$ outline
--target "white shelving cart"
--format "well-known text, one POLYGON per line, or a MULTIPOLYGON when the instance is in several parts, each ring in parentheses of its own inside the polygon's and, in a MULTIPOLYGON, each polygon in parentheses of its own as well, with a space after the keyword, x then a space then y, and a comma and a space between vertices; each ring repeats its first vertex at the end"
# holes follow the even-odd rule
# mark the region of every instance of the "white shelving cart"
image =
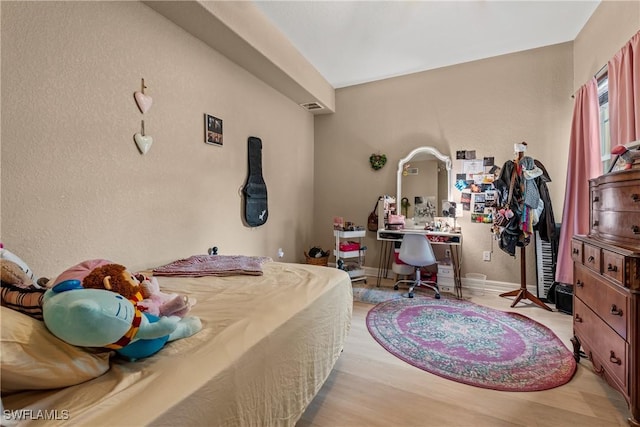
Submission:
POLYGON ((351 278, 351 282, 362 281, 366 284, 366 278, 363 265, 366 248, 362 246, 362 239, 366 234, 366 230, 348 231, 334 230, 335 244, 334 255, 336 258, 336 267, 339 268, 342 259, 345 269, 351 278), (346 250, 341 250, 341 244, 346 241, 347 244, 354 241, 357 238, 357 248, 346 250))

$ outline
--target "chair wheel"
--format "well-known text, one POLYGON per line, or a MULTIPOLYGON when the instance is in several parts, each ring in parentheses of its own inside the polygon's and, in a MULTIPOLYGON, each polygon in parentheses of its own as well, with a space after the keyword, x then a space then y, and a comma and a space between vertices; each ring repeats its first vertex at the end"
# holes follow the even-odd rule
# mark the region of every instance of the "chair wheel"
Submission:
POLYGON ((398 285, 394 285, 394 290, 398 290, 399 288, 399 286, 398 285))
POLYGON ((436 294, 435 297, 435 299, 440 299, 441 297, 441 295, 440 294, 436 294))
POLYGON ((410 298, 414 298, 414 294, 415 293, 411 292, 409 294, 408 292, 408 297, 410 298))

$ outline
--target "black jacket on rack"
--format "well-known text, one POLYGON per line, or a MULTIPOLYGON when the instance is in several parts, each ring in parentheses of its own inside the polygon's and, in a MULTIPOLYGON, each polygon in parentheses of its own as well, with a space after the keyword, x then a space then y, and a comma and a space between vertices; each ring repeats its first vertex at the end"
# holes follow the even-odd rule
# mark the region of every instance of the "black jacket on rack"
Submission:
POLYGON ((551 243, 555 251, 557 251, 559 236, 557 235, 555 219, 554 215, 549 191, 546 183, 552 181, 544 165, 539 160, 534 160, 535 164, 543 171, 542 175, 536 178, 536 184, 544 204, 544 209, 541 215, 538 224, 533 228, 539 231, 540 239, 551 243))
POLYGON ((519 242, 522 247, 525 243, 520 241, 522 237, 522 231, 520 227, 521 210, 524 204, 523 203, 522 179, 517 172, 515 162, 509 159, 502 167, 500 175, 498 179, 494 181, 494 186, 497 191, 497 204, 498 208, 509 208, 514 214, 506 225, 501 230, 499 238, 499 247, 505 252, 514 257, 516 248, 519 242), (512 194, 510 202, 509 195, 512 177, 515 174, 514 182, 512 188, 512 194))

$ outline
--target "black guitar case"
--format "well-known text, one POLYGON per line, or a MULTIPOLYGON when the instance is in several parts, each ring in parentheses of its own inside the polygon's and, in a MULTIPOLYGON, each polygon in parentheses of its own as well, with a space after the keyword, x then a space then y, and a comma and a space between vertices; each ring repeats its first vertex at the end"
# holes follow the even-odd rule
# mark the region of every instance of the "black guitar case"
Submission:
POLYGON ((267 192, 267 187, 262 175, 262 143, 260 138, 254 137, 248 137, 248 176, 242 191, 244 199, 244 217, 246 224, 252 227, 260 226, 267 222, 268 215, 267 192))

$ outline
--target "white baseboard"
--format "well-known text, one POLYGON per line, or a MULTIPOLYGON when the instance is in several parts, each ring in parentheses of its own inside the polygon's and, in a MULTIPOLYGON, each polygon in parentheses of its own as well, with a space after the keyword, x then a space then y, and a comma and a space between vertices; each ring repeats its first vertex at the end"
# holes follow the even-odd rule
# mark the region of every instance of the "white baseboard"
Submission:
MULTIPOLYGON (((480 280, 462 277, 462 284, 463 296, 465 292, 470 292, 474 294, 484 294, 486 293, 499 295, 499 294, 519 289, 521 284, 517 283, 505 282, 490 280, 480 281, 480 280)), ((364 267, 366 277, 367 276, 373 278, 373 284, 378 276, 378 268, 364 267)), ((527 288, 533 295, 537 295, 537 286, 528 285, 527 288)), ((395 277, 390 270, 386 278, 392 279, 395 277)))

